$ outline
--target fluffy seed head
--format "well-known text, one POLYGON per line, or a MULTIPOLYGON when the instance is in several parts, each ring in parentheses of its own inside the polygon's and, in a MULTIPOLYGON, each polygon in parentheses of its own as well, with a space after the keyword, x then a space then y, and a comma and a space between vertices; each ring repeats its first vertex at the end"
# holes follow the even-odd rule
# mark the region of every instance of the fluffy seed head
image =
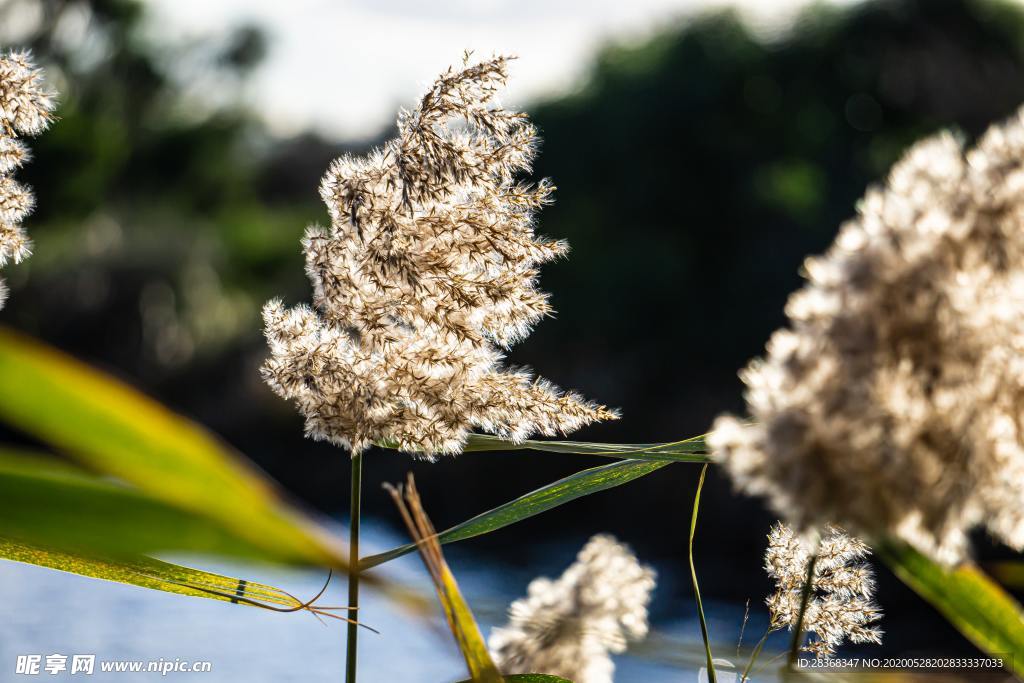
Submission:
POLYGON ((34 67, 29 52, 13 51, 0 56, 0 121, 8 136, 13 137, 17 134, 28 135, 36 135, 44 131, 52 121, 55 102, 53 93, 45 87, 42 71, 34 67))
POLYGON ((0 175, 0 222, 8 224, 18 224, 30 213, 34 206, 34 198, 31 192, 24 186, 7 176, 0 175))
MULTIPOLYGON (((18 263, 31 254, 31 243, 20 224, 34 207, 34 197, 28 188, 14 180, 10 175, 29 159, 29 149, 18 139, 18 135, 35 135, 45 130, 53 119, 52 112, 54 105, 53 95, 44 87, 41 71, 33 67, 28 52, 10 52, 0 56, 0 267, 11 261, 18 263)), ((7 287, 0 280, 0 307, 6 299, 7 287)))
POLYGON ((536 433, 551 435, 569 432, 594 421, 614 418, 615 413, 518 370, 503 369, 500 350, 527 335, 532 325, 552 311, 546 295, 537 288, 538 266, 565 253, 565 243, 540 239, 533 232, 534 212, 548 201, 553 188, 546 182, 527 186, 515 177, 529 168, 536 150, 536 131, 523 114, 498 107, 493 99, 507 77, 507 58, 501 57, 444 72, 412 110, 400 113, 397 138, 365 157, 344 156, 331 164, 319 189, 331 218, 330 228, 310 227, 302 243, 315 306, 286 309, 278 300, 268 303, 263 314, 271 356, 262 369, 265 380, 281 396, 293 401, 305 417, 307 434, 359 452, 376 441, 425 456, 459 452, 469 431, 476 428, 518 441, 536 433))
POLYGON ((30 155, 27 147, 17 139, 0 135, 0 174, 6 174, 11 172, 23 165, 29 158, 30 155))
POLYGON ((873 601, 874 579, 872 570, 864 560, 871 550, 861 541, 848 535, 836 527, 828 527, 817 543, 797 535, 783 523, 777 523, 769 533, 769 543, 765 556, 765 570, 776 584, 776 590, 767 599, 771 629, 794 628, 798 620, 811 555, 817 553, 809 600, 801 627, 815 637, 803 648, 821 658, 833 656, 837 648, 847 639, 854 643, 881 643, 882 632, 874 624, 881 616, 881 611, 873 601))
POLYGON ((791 325, 771 336, 765 358, 752 362, 742 374, 751 423, 726 416, 716 422, 710 444, 741 490, 766 497, 775 511, 802 531, 832 520, 865 537, 893 534, 942 562, 953 563, 965 556, 967 531, 983 524, 994 536, 1017 550, 1024 550, 1024 439, 1020 412, 1024 401, 1024 121, 1020 112, 1007 122, 993 127, 966 153, 957 138, 945 132, 915 145, 892 170, 886 186, 870 189, 826 255, 805 261, 806 286, 791 297, 785 309, 791 325))
POLYGON ((496 663, 504 674, 543 673, 560 676, 578 683, 611 683, 614 670, 611 654, 624 652, 628 642, 643 639, 648 632, 647 607, 655 582, 655 571, 640 564, 630 550, 610 536, 598 535, 592 538, 580 552, 576 561, 557 579, 537 578, 529 584, 527 596, 512 603, 509 610, 510 620, 506 626, 493 631, 488 643, 496 663))

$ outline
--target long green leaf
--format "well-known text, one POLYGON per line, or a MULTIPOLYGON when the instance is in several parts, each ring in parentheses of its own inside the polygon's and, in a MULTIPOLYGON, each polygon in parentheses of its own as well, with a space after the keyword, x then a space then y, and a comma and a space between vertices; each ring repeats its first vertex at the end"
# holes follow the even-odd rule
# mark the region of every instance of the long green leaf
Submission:
POLYGON ((345 569, 348 561, 342 544, 281 498, 272 482, 210 433, 118 381, 36 341, 7 330, 0 330, 0 419, 60 449, 95 471, 114 475, 156 499, 214 520, 232 533, 273 555, 345 569))
MULTIPOLYGON (((224 577, 219 583, 196 583, 207 573, 152 559, 146 555, 157 552, 187 552, 278 562, 294 562, 301 559, 269 552, 267 547, 253 544, 213 520, 170 505, 123 484, 96 476, 48 456, 0 449, 0 559, 9 559, 122 583, 202 597, 238 598, 236 586, 229 597, 223 597, 226 584, 235 585, 239 580, 224 577)), ((422 609, 422 596, 371 576, 369 581, 395 599, 414 609, 422 609)), ((243 581, 245 602, 257 599, 251 594, 262 591, 261 585, 243 581)), ((290 599, 281 606, 293 607, 296 600, 290 599)))
POLYGON ((876 551, 899 578, 935 607, 952 624, 977 646, 994 657, 1003 657, 1004 664, 1018 675, 1024 675, 1024 610, 1011 596, 975 565, 967 563, 953 569, 946 569, 906 544, 892 539, 874 544, 876 551))
POLYGON ((489 435, 473 434, 468 437, 464 452, 476 452, 530 450, 548 452, 599 456, 620 459, 647 460, 673 462, 705 463, 710 461, 704 435, 676 442, 644 444, 619 444, 588 442, 527 440, 517 443, 489 435))
MULTIPOLYGON (((674 462, 703 463, 711 462, 704 435, 674 442, 639 444, 622 444, 557 440, 550 441, 530 440, 516 442, 485 434, 470 434, 463 448, 463 452, 483 452, 531 450, 535 451, 596 456, 618 459, 648 460, 674 462)), ((394 449, 398 447, 393 443, 384 441, 377 444, 381 448, 394 449)))
MULTIPOLYGON (((543 487, 505 504, 467 520, 438 534, 438 541, 443 544, 468 539, 497 530, 587 495, 619 486, 651 473, 667 465, 668 461, 647 461, 626 460, 585 470, 543 487)), ((415 544, 407 544, 383 553, 363 558, 360 563, 360 570, 365 570, 417 550, 415 544)))
POLYGON ((173 506, 126 486, 82 471, 45 456, 8 450, 0 450, 0 532, 6 537, 38 545, 107 556, 133 556, 170 551, 238 556, 271 561, 292 562, 303 559, 292 556, 270 553, 267 548, 255 545, 212 519, 173 506))
POLYGON ((101 558, 45 547, 7 538, 0 537, 0 558, 49 568, 94 578, 182 595, 212 599, 233 603, 286 611, 296 611, 307 608, 299 599, 275 587, 207 572, 146 557, 128 558, 101 558))

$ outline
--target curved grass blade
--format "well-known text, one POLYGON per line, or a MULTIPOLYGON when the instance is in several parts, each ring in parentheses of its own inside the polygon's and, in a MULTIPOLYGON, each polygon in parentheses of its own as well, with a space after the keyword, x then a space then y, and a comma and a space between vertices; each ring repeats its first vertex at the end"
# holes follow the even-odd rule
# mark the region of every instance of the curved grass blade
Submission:
POLYGON ((99 579, 182 595, 211 599, 280 611, 298 611, 306 609, 315 613, 320 611, 277 587, 211 573, 146 557, 124 558, 101 558, 0 537, 0 558, 53 569, 99 579))
POLYGON ((751 673, 772 631, 769 627, 758 641, 739 680, 739 683, 745 683, 750 680, 751 673))
POLYGON ((472 452, 530 450, 548 452, 599 456, 620 459, 628 459, 699 463, 710 462, 704 435, 676 442, 645 444, 620 444, 568 441, 553 441, 527 440, 517 444, 491 435, 473 434, 468 437, 463 452, 472 452))
POLYGON ((715 666, 712 654, 708 630, 702 603, 694 560, 693 548, 701 494, 708 466, 706 463, 701 469, 692 509, 688 543, 688 555, 692 584, 694 591, 700 627, 706 658, 706 665, 710 683, 717 683, 715 666))
POLYGON ((153 498, 214 520, 231 532, 273 555, 295 557, 306 563, 345 569, 348 561, 343 544, 282 499, 271 481, 209 432, 118 381, 32 339, 7 330, 0 330, 0 417, 13 426, 65 452, 89 468, 127 481, 153 498))
MULTIPOLYGON (((305 605, 283 591, 249 581, 220 576, 149 558, 149 552, 173 552, 204 553, 259 561, 294 562, 295 558, 270 554, 265 547, 255 546, 209 519, 169 505, 122 484, 98 477, 45 455, 0 449, 0 558, 168 592, 232 601, 282 611, 305 609, 322 617, 345 618, 312 605, 305 605)), ((387 594, 416 609, 421 601, 413 593, 380 583, 387 594)))
MULTIPOLYGON (((469 434, 462 452, 481 452, 529 450, 547 452, 597 456, 618 459, 649 460, 672 462, 704 463, 711 462, 704 435, 675 442, 640 444, 620 444, 592 442, 527 440, 520 442, 515 442, 491 435, 483 434, 469 434)), ((380 448, 397 449, 396 444, 384 441, 376 443, 380 448)))
POLYGON ((504 679, 491 657, 472 611, 462 595, 454 576, 445 560, 433 526, 423 508, 411 472, 404 487, 387 487, 410 533, 431 576, 451 630, 467 664, 473 683, 501 683, 504 679))
MULTIPOLYGON (((669 461, 647 461, 623 460, 623 461, 584 470, 543 487, 505 504, 467 520, 438 534, 437 541, 442 544, 463 540, 492 532, 587 495, 619 486, 651 473, 669 464, 669 461)), ((415 544, 407 544, 383 553, 363 558, 359 566, 361 571, 374 567, 417 550, 415 544)))
POLYGON ((892 538, 874 544, 878 554, 901 580, 934 606, 953 625, 978 647, 992 656, 1002 658, 1005 666, 1020 676, 1024 676, 1024 610, 1018 602, 975 565, 967 563, 953 569, 946 569, 911 547, 892 538))

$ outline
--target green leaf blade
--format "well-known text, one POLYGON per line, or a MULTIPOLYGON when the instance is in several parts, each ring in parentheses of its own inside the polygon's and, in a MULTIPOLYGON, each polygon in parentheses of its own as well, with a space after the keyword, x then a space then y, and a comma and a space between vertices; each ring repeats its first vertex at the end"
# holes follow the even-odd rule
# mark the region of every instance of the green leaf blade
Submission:
MULTIPOLYGON (((492 532, 585 496, 619 486, 651 473, 669 464, 665 461, 623 461, 584 470, 536 490, 510 502, 474 517, 438 534, 438 541, 443 544, 464 540, 492 532)), ((363 558, 360 562, 360 570, 366 570, 417 550, 415 544, 407 544, 383 553, 363 558)))
POLYGON ((0 531, 6 537, 44 546, 79 552, 128 557, 164 552, 202 553, 295 564, 302 559, 291 554, 271 552, 267 547, 255 544, 208 517, 178 508, 127 486, 82 471, 42 455, 0 448, 0 531))
POLYGON ((310 564, 348 569, 344 545, 303 513, 285 502, 269 479, 209 432, 124 384, 34 340, 8 330, 0 329, 0 419, 68 454, 88 468, 127 481, 152 498, 215 521, 231 533, 274 556, 289 557, 310 564))
POLYGON ((8 538, 0 537, 0 559, 38 566, 88 577, 175 594, 223 601, 238 604, 295 611, 303 608, 303 603, 286 592, 272 586, 207 572, 142 556, 131 558, 126 557, 106 558, 52 548, 8 538))
POLYGON ((468 437, 464 452, 480 452, 529 450, 546 452, 596 456, 620 459, 645 460, 668 462, 706 463, 710 461, 704 435, 676 442, 641 444, 617 444, 592 442, 528 440, 518 443, 483 434, 473 434, 468 437))
POLYGON ((953 569, 947 569, 906 544, 894 539, 887 539, 875 544, 875 550, 899 578, 943 614, 946 619, 978 647, 994 657, 1003 657, 1005 666, 1020 676, 1024 674, 1024 609, 1001 587, 975 565, 967 563, 953 569))

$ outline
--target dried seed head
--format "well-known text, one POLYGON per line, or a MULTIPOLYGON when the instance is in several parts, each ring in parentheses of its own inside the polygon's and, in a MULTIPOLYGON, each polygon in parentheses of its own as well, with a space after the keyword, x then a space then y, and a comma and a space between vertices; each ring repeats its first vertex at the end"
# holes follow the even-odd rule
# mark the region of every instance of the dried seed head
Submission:
POLYGON ((776 332, 768 343, 766 358, 752 362, 742 374, 751 424, 723 416, 715 424, 710 443, 740 489, 767 497, 774 510, 801 531, 833 520, 861 536, 895 535, 942 562, 951 563, 965 557, 968 531, 978 524, 1016 550, 1024 549, 1024 436, 1019 422, 1024 400, 1024 124, 1021 114, 993 128, 968 152, 947 132, 916 144, 892 170, 886 186, 870 189, 825 256, 807 259, 804 269, 808 282, 786 305, 790 328, 776 332))
POLYGON ((765 570, 776 583, 776 590, 767 599, 771 629, 794 628, 798 620, 811 554, 817 555, 809 600, 802 623, 803 629, 816 636, 803 648, 821 658, 833 656, 837 648, 847 639, 854 643, 880 643, 882 632, 874 624, 881 616, 881 611, 873 601, 874 587, 873 571, 864 560, 871 550, 861 541, 846 534, 840 529, 830 526, 817 544, 798 535, 782 523, 777 523, 769 533, 769 544, 765 556, 765 570))
POLYGON ((45 87, 42 71, 34 67, 29 53, 22 51, 12 51, 0 57, 0 121, 7 134, 12 137, 16 134, 27 135, 36 135, 44 131, 52 121, 55 102, 53 93, 45 87))
MULTIPOLYGON (((0 267, 11 261, 17 263, 31 255, 31 243, 20 224, 34 207, 34 197, 28 188, 14 180, 10 175, 29 159, 29 151, 16 135, 35 135, 45 130, 53 119, 54 98, 51 92, 45 89, 41 71, 33 67, 28 52, 11 52, 0 56, 0 267)), ((7 289, 0 280, 0 307, 6 299, 7 289)))
POLYGON ((28 160, 30 155, 27 147, 17 139, 0 135, 0 174, 6 174, 11 172, 23 165, 28 160))
POLYGON ((306 433, 358 452, 377 441, 428 457, 460 451, 470 429, 480 429, 518 442, 535 433, 555 436, 595 421, 615 418, 614 412, 532 377, 525 371, 504 369, 500 351, 526 335, 534 323, 552 311, 546 295, 537 288, 538 266, 565 253, 565 243, 538 239, 533 232, 534 211, 546 203, 553 188, 546 181, 532 187, 516 180, 516 175, 529 169, 536 149, 536 133, 523 114, 502 109, 492 102, 507 76, 507 58, 500 57, 443 73, 413 110, 399 115, 399 136, 365 158, 343 157, 332 163, 319 188, 332 220, 330 228, 311 227, 302 241, 316 309, 302 306, 287 311, 278 301, 269 302, 264 311, 265 329, 272 356, 263 367, 263 377, 278 394, 294 402, 306 418, 306 433))
POLYGON ((494 630, 488 643, 497 664, 504 674, 543 673, 560 676, 579 683, 611 683, 614 666, 610 654, 624 652, 628 642, 644 639, 648 631, 647 608, 655 583, 655 571, 640 564, 630 550, 610 536, 598 535, 592 538, 580 552, 575 562, 556 580, 537 578, 529 584, 527 597, 513 602, 509 609, 510 619, 508 625, 494 630))
POLYGON ((0 175, 0 222, 11 224, 20 223, 31 211, 34 207, 34 198, 27 188, 9 177, 0 175))

